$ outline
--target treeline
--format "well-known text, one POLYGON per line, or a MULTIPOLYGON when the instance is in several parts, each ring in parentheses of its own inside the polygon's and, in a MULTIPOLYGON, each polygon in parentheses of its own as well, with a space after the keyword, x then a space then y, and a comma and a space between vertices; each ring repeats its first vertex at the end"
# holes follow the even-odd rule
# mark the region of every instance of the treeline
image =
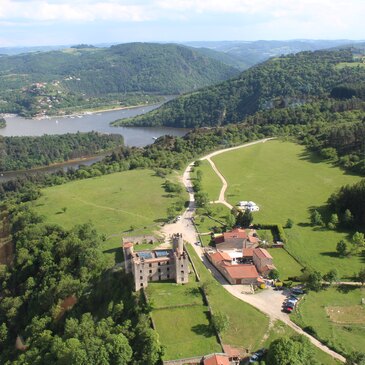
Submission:
POLYGON ((0 128, 4 128, 6 125, 6 120, 2 117, 0 115, 0 128))
POLYGON ((34 115, 38 107, 43 107, 49 114, 55 109, 59 110, 63 106, 71 107, 82 103, 87 105, 89 101, 100 102, 107 96, 110 101, 113 95, 119 95, 119 99, 123 100, 130 93, 173 95, 193 90, 225 80, 238 74, 238 70, 213 59, 202 54, 196 49, 174 44, 131 43, 118 45, 107 48, 73 48, 68 50, 22 54, 14 56, 4 56, 0 58, 0 112, 22 113, 24 115, 34 115), (48 99, 54 97, 51 110, 47 110, 50 101, 37 95, 38 91, 45 93, 48 99))
POLYGON ((150 126, 163 125, 173 127, 189 127, 216 126, 240 122, 246 117, 260 110, 298 105, 329 96, 334 88, 344 84, 349 85, 362 85, 365 81, 365 67, 339 67, 340 64, 353 63, 353 56, 351 50, 340 50, 338 51, 327 51, 305 52, 272 59, 247 70, 237 77, 219 84, 177 98, 164 105, 160 108, 144 115, 133 118, 116 121, 115 125, 128 124, 142 126, 150 126))
POLYGON ((41 224, 42 219, 29 209, 28 205, 8 200, 2 207, 2 216, 7 216, 6 223, 9 228, 16 249, 13 264, 7 267, 3 266, 0 272, 0 363, 9 365, 32 364, 109 364, 113 365, 136 364, 156 364, 159 360, 162 352, 156 332, 151 329, 148 314, 148 309, 141 296, 132 293, 131 280, 122 270, 117 271, 108 269, 105 258, 100 248, 102 240, 90 224, 78 226, 70 230, 65 230, 58 226, 41 224))
POLYGON ((337 192, 331 195, 330 199, 328 201, 331 210, 341 217, 344 217, 348 210, 350 213, 351 225, 355 224, 357 226, 364 229, 365 227, 365 178, 359 182, 352 185, 348 185, 344 186, 337 192))
POLYGON ((46 135, 38 137, 0 137, 0 171, 5 171, 26 169, 30 169, 35 167, 46 166, 51 164, 93 155, 105 151, 109 151, 119 146, 123 145, 123 136, 115 134, 103 134, 95 132, 81 133, 79 132, 75 134, 53 135, 46 135))

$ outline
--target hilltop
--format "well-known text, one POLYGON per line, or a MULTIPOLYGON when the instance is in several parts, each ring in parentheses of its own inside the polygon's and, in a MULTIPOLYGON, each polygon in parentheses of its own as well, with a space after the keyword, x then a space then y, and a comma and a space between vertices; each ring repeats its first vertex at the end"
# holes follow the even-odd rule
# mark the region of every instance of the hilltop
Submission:
POLYGON ((236 69, 204 55, 192 48, 174 44, 130 43, 103 48, 98 48, 86 45, 75 46, 67 49, 22 54, 11 56, 4 55, 0 57, 0 113, 13 112, 32 116, 40 113, 49 114, 72 107, 104 105, 111 101, 124 105, 157 101, 155 95, 167 95, 178 94, 193 90, 225 80, 240 72, 236 69))
POLYGON ((188 127, 217 126, 240 122, 246 117, 253 114, 257 111, 299 105, 315 100, 329 97, 332 91, 342 85, 361 88, 365 80, 365 68, 359 53, 355 57, 350 49, 338 50, 306 52, 270 59, 243 72, 238 76, 227 81, 181 96, 167 103, 160 108, 142 116, 131 119, 126 119, 114 124, 130 124, 142 126, 149 126, 162 125, 178 127, 188 127))

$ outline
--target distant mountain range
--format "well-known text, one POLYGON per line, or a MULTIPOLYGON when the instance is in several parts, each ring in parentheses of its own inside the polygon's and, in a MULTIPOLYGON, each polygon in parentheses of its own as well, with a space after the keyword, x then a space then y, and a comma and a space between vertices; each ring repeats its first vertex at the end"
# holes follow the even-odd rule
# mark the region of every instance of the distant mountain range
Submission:
MULTIPOLYGON (((293 40, 283 41, 259 40, 257 41, 200 41, 188 42, 182 43, 188 46, 195 47, 213 58, 217 57, 216 52, 223 53, 226 57, 226 63, 243 70, 273 57, 306 51, 313 51, 338 47, 341 46, 348 46, 353 44, 357 44, 361 41, 345 40, 293 40), (215 52, 209 53, 207 49, 215 52)), ((220 58, 224 63, 224 59, 221 55, 220 58)))
POLYGON ((100 48, 88 45, 81 45, 70 48, 45 52, 34 52, 10 56, 4 55, 0 57, 0 112, 25 112, 31 110, 30 115, 37 114, 44 103, 52 102, 52 110, 68 105, 75 105, 82 104, 84 99, 109 95, 132 93, 149 93, 161 95, 178 94, 193 90, 225 80, 238 74, 239 70, 205 55, 193 48, 181 45, 173 44, 131 43, 112 46, 108 48, 100 48))
POLYGON ((236 77, 218 84, 190 93, 181 96, 165 104, 160 108, 146 114, 127 120, 123 120, 114 124, 129 124, 141 126, 152 126, 161 125, 177 127, 190 127, 217 126, 240 122, 246 117, 262 110, 300 105, 321 98, 328 98, 332 95, 349 98, 356 96, 362 97, 365 90, 365 68, 364 57, 360 47, 356 49, 333 50, 309 52, 309 51, 273 58, 265 62, 252 67, 236 77))

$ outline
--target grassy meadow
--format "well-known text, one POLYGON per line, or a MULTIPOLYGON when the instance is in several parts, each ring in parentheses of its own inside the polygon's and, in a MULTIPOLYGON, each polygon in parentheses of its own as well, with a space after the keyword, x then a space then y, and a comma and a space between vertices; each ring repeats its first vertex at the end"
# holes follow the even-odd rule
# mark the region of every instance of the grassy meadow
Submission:
MULTIPOLYGON (((336 243, 342 239, 348 240, 350 232, 341 232, 310 226, 310 208, 322 208, 331 194, 343 185, 358 182, 360 177, 348 174, 328 163, 320 161, 316 156, 308 155, 303 146, 287 142, 272 141, 224 153, 213 158, 216 165, 227 180, 228 184, 226 199, 233 205, 242 200, 252 200, 259 205, 260 211, 254 214, 254 223, 279 223, 284 225, 289 217, 295 222, 293 228, 286 230, 288 240, 287 249, 304 265, 324 273, 335 267, 342 278, 350 277, 364 265, 363 259, 357 256, 346 258, 339 258, 336 253, 336 243)), ((210 177, 207 173, 202 180, 210 177)), ((203 184, 210 186, 212 182, 203 184)))
POLYGON ((220 352, 221 348, 214 332, 210 326, 208 307, 204 304, 202 295, 195 280, 194 274, 189 275, 189 283, 184 285, 178 284, 171 282, 150 282, 146 290, 148 300, 153 309, 151 313, 152 317, 161 341, 165 349, 164 360, 201 356, 213 352, 220 352))
POLYGON ((155 176, 154 172, 149 170, 133 170, 72 182, 58 186, 50 187, 42 190, 42 196, 33 203, 36 211, 45 217, 45 223, 57 224, 70 229, 73 225, 91 222, 99 232, 105 235, 107 239, 104 244, 104 251, 116 255, 120 250, 121 235, 140 235, 156 231, 160 223, 167 217, 167 208, 176 201, 176 197, 172 197, 166 194, 162 185, 165 180, 155 176))
POLYGON ((360 302, 365 296, 365 288, 348 287, 331 288, 318 292, 311 292, 305 296, 299 305, 294 314, 291 315, 292 319, 302 327, 312 327, 316 332, 318 337, 337 349, 345 353, 350 353, 353 351, 363 351, 365 342, 365 306, 360 302))

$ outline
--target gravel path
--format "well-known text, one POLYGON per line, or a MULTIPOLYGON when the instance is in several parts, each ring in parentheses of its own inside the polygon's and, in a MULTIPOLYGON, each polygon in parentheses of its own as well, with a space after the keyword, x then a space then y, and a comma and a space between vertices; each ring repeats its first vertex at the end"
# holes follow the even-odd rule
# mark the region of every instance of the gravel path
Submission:
MULTIPOLYGON (((183 174, 182 181, 189 195, 189 205, 186 211, 182 215, 181 219, 174 223, 165 225, 162 229, 167 241, 171 235, 175 233, 182 233, 185 241, 189 242, 192 246, 205 265, 217 281, 221 283, 226 290, 239 299, 253 306, 269 316, 271 322, 278 320, 282 321, 298 333, 307 337, 318 348, 344 363, 346 360, 343 356, 333 351, 312 336, 303 331, 301 328, 291 321, 289 316, 282 312, 282 306, 287 294, 281 291, 275 291, 271 288, 254 295, 242 293, 244 287, 240 285, 230 285, 215 267, 207 260, 201 247, 195 244, 198 240, 198 235, 195 229, 192 219, 195 212, 195 205, 194 194, 190 174, 193 163, 190 163, 187 167, 183 174)), ((228 184, 224 177, 216 167, 211 158, 219 154, 237 149, 251 146, 259 143, 263 143, 274 138, 268 138, 235 147, 219 150, 201 158, 201 160, 208 160, 208 161, 221 180, 223 185, 218 200, 214 203, 222 203, 231 209, 232 207, 225 199, 225 194, 228 184)))

